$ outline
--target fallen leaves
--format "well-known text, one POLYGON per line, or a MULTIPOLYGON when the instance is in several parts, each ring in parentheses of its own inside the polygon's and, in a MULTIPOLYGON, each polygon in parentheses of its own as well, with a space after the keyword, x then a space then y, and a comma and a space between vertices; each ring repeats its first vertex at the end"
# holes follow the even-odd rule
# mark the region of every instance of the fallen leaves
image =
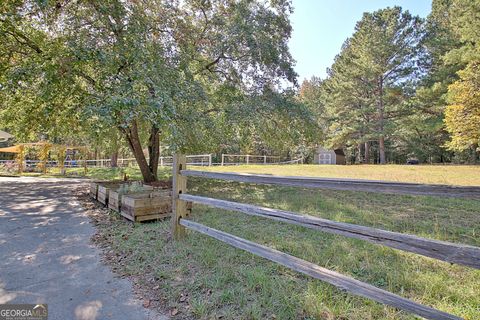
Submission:
MULTIPOLYGON (((128 244, 138 240, 152 243, 152 239, 165 241, 165 239, 171 235, 168 231, 146 228, 143 229, 142 238, 135 234, 135 228, 121 217, 116 217, 112 212, 93 201, 88 197, 86 192, 76 192, 77 199, 82 203, 82 205, 96 227, 96 232, 91 239, 93 243, 102 249, 102 261, 110 266, 113 272, 122 278, 127 278, 132 281, 135 294, 138 300, 138 304, 151 310, 155 310, 177 319, 187 319, 191 313, 191 307, 189 304, 190 297, 189 293, 184 292, 173 301, 169 301, 164 292, 163 282, 159 281, 165 281, 165 275, 156 275, 150 265, 140 264, 146 257, 136 255, 134 250, 128 246, 119 247, 119 243, 128 244), (129 269, 133 261, 135 265, 142 265, 141 272, 136 272, 129 269)), ((186 280, 182 274, 181 270, 176 270, 172 272, 166 277, 176 274, 174 281, 181 285, 186 280)))
POLYGON ((187 301, 187 295, 182 293, 180 297, 179 301, 182 303, 186 301, 187 301))
POLYGON ((171 309, 170 314, 172 316, 174 316, 178 314, 179 312, 180 311, 176 308, 172 308, 174 309, 171 309))

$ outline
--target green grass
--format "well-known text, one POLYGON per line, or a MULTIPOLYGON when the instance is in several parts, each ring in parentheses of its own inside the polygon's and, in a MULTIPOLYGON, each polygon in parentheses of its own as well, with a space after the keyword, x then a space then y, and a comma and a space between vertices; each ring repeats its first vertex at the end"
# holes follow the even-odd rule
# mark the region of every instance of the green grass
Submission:
MULTIPOLYGON (((456 165, 352 165, 345 166, 325 165, 242 165, 240 166, 228 166, 194 167, 190 166, 191 169, 224 172, 257 173, 276 175, 297 176, 305 176, 339 178, 364 179, 433 184, 441 184, 467 186, 480 186, 480 166, 456 165)), ((116 179, 123 178, 123 171, 132 179, 141 179, 141 173, 137 167, 129 167, 127 168, 88 168, 87 177, 94 179, 116 179)), ((77 177, 84 176, 84 172, 83 168, 67 168, 67 177, 77 177)), ((50 168, 47 177, 60 176, 57 168, 50 168)), ((159 170, 161 177, 169 176, 171 168, 164 168, 159 170)), ((38 173, 25 173, 22 175, 28 175, 43 176, 38 173)))
POLYGON ((222 166, 195 168, 204 170, 226 172, 259 173, 276 175, 299 176, 306 176, 340 178, 379 180, 402 182, 472 186, 480 186, 480 166, 466 165, 344 165, 346 166, 338 165, 242 165, 240 166, 222 166))
MULTIPOLYGON (((39 172, 24 172, 20 175, 22 176, 40 177, 47 178, 63 178, 61 177, 70 178, 90 178, 96 180, 114 180, 123 179, 124 173, 132 180, 140 180, 142 177, 140 171, 137 167, 129 167, 125 168, 88 168, 86 176, 83 168, 66 168, 66 174, 63 176, 58 168, 49 168, 47 174, 43 174, 39 172)), ((168 170, 160 170, 159 178, 165 178, 171 174, 168 170)))
MULTIPOLYGON (((111 224, 101 226, 100 231, 115 253, 123 257, 118 271, 128 275, 135 275, 144 281, 143 286, 157 286, 156 295, 168 310, 175 309, 180 311, 176 317, 210 319, 221 316, 226 319, 415 319, 412 315, 341 291, 323 282, 304 276, 195 232, 190 232, 185 240, 177 242, 171 240, 169 221, 132 225, 116 217, 111 224)), ((480 319, 480 271, 348 238, 233 212, 195 205, 191 218, 201 223, 282 251, 350 276, 416 301, 468 319, 480 319)), ((189 178, 188 186, 190 193, 283 209, 335 220, 424 236, 430 238, 480 246, 480 201, 419 196, 406 196, 344 191, 265 186, 189 178)), ((263 172, 288 175, 308 169, 288 165, 284 170, 268 165, 263 172)), ((251 171, 255 166, 219 168, 228 171, 251 171)), ((470 177, 456 177, 455 184, 471 182, 470 177)))

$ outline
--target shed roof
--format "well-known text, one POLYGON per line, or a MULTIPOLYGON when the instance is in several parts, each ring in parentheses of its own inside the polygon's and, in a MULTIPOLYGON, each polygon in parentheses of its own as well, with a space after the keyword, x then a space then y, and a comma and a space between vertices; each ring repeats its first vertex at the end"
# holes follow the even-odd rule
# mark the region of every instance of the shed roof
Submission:
POLYGON ((4 131, 0 130, 0 141, 4 140, 8 140, 9 139, 14 138, 14 136, 4 131))

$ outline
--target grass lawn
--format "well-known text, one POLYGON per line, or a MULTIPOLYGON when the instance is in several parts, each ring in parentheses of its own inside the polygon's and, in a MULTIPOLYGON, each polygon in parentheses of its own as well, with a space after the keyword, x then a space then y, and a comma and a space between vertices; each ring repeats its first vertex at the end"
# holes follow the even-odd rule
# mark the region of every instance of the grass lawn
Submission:
MULTIPOLYGON (((440 184, 466 186, 480 186, 480 166, 446 165, 352 165, 345 166, 323 165, 241 165, 235 166, 189 167, 189 169, 223 172, 258 173, 275 175, 298 176, 362 179, 433 184, 440 184)), ((130 167, 126 168, 88 168, 87 177, 100 180, 123 179, 123 173, 126 173, 130 179, 141 179, 141 175, 139 169, 135 167, 130 167)), ((72 177, 80 177, 84 175, 84 168, 66 168, 67 176, 72 177)), ((59 171, 55 168, 50 168, 46 177, 59 176, 59 171)), ((167 177, 170 173, 168 168, 159 170, 162 179, 167 177)), ((42 176, 38 173, 25 173, 22 175, 31 176, 42 176)))
POLYGON ((240 166, 222 166, 194 168, 200 170, 204 170, 226 172, 259 173, 276 175, 297 176, 307 176, 337 178, 344 178, 378 180, 433 184, 440 184, 470 186, 480 186, 480 166, 440 165, 348 165, 344 166, 338 165, 244 165, 240 166))
MULTIPOLYGON (((185 240, 178 242, 171 241, 169 221, 133 225, 124 221, 116 213, 110 212, 111 222, 99 226, 101 242, 109 245, 119 260, 115 267, 119 273, 137 277, 141 286, 150 288, 156 298, 177 318, 230 319, 415 319, 412 315, 341 291, 330 285, 299 274, 192 231, 185 240)), ((480 271, 361 241, 233 212, 195 205, 191 218, 201 223, 282 251, 441 310, 472 320, 480 318, 480 271)), ((376 194, 359 192, 253 185, 193 178, 189 178, 188 187, 190 193, 293 211, 329 219, 413 234, 425 237, 480 246, 480 201, 462 199, 376 194)), ((480 185, 477 167, 431 166, 379 166, 376 173, 370 166, 347 167, 328 166, 249 166, 241 167, 209 168, 214 170, 266 173, 288 175, 316 175, 341 177, 362 178, 401 181, 473 185, 480 185)), ((167 177, 170 170, 166 169, 162 174, 167 177)))

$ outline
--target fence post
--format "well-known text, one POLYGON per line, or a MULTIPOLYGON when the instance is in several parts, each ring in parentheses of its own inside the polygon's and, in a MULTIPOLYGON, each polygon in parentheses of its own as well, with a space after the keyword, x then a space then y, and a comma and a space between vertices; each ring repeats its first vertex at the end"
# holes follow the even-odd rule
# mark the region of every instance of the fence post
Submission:
POLYGON ((264 164, 268 163, 267 162, 267 157, 268 156, 264 155, 264 164))
POLYGON ((225 165, 224 164, 224 154, 222 154, 221 161, 221 166, 225 165))
POLYGON ((247 155, 246 156, 246 163, 248 166, 249 162, 249 157, 251 156, 247 155))
POLYGON ((212 164, 212 154, 209 154, 208 157, 209 161, 208 159, 208 166, 211 166, 212 164))
POLYGON ((162 155, 160 158, 160 166, 163 167, 164 166, 163 157, 162 155))
POLYGON ((185 227, 179 224, 180 219, 188 216, 187 206, 187 202, 179 199, 179 194, 186 193, 186 189, 187 179, 179 173, 180 171, 186 169, 186 156, 182 154, 175 154, 173 158, 173 171, 172 208, 172 232, 174 239, 178 240, 185 237, 185 227))

